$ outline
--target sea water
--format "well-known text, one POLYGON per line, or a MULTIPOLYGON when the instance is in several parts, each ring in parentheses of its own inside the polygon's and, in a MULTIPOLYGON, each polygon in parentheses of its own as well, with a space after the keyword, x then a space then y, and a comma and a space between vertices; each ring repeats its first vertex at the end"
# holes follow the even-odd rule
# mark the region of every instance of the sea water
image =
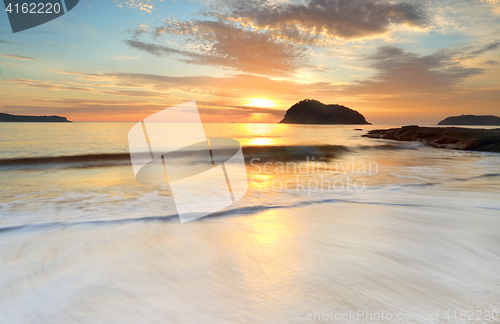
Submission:
POLYGON ((466 323, 473 313, 476 322, 493 322, 500 309, 500 154, 435 149, 411 142, 400 142, 363 138, 366 131, 387 126, 321 126, 266 124, 204 124, 206 136, 237 139, 243 145, 250 191, 234 205, 207 217, 181 225, 176 214, 175 203, 168 187, 142 185, 135 180, 128 153, 127 134, 133 123, 0 124, 0 323, 291 323, 305 321, 355 323, 375 321, 390 323, 466 323))

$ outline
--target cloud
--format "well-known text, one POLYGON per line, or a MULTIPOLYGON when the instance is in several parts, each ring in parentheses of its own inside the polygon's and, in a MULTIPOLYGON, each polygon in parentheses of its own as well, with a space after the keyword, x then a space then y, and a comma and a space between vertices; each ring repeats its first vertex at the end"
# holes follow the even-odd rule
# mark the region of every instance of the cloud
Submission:
POLYGON ((274 4, 266 1, 243 1, 230 2, 229 8, 219 15, 220 9, 209 13, 214 16, 226 20, 240 23, 244 26, 250 26, 258 30, 268 30, 291 42, 302 44, 313 44, 332 39, 358 39, 387 33, 391 25, 405 25, 415 27, 424 27, 428 22, 428 18, 422 6, 416 3, 396 3, 387 1, 371 0, 309 0, 305 4, 299 3, 274 4))
POLYGON ((377 70, 377 74, 372 78, 367 80, 357 81, 357 85, 352 85, 345 88, 346 92, 352 94, 387 94, 410 93, 432 93, 449 91, 451 87, 467 78, 484 73, 484 69, 474 68, 468 68, 461 66, 460 62, 454 59, 456 53, 448 50, 440 50, 430 55, 422 56, 407 52, 397 47, 385 46, 380 48, 373 54, 367 56, 362 60, 368 63, 369 67, 373 68, 377 70))
POLYGON ((452 49, 456 56, 456 60, 463 61, 474 59, 479 57, 486 53, 500 49, 500 41, 496 40, 494 41, 484 42, 481 44, 476 44, 464 47, 452 49))
POLYGON ((181 54, 180 55, 196 57, 197 54, 188 51, 175 49, 167 46, 147 43, 141 41, 131 40, 125 40, 125 43, 132 48, 140 50, 159 57, 167 55, 181 54))
POLYGON ((156 34, 166 32, 184 36, 189 38, 191 42, 198 44, 195 51, 181 50, 163 45, 157 45, 134 40, 125 40, 130 47, 144 51, 157 56, 176 55, 180 56, 179 60, 187 63, 199 65, 211 65, 251 73, 273 75, 286 75, 306 65, 305 49, 294 45, 276 41, 269 33, 262 33, 243 29, 221 21, 191 21, 193 22, 179 23, 175 28, 170 26, 168 30, 157 29, 156 34))
POLYGON ((0 39, 0 44, 15 44, 12 42, 8 41, 0 39))
MULTIPOLYGON (((63 98, 61 99, 32 99, 30 103, 22 105, 6 105, 0 106, 4 112, 18 114, 58 114, 66 116, 89 115, 103 116, 120 114, 124 116, 129 115, 133 116, 137 114, 140 116, 147 116, 164 109, 175 104, 168 105, 151 103, 146 101, 126 100, 101 100, 85 99, 63 98)), ((217 117, 222 115, 232 117, 237 120, 241 118, 250 118, 255 114, 262 114, 277 118, 281 118, 284 113, 283 111, 264 108, 228 105, 211 102, 197 101, 198 109, 201 115, 217 117)))
POLYGON ((283 4, 273 4, 267 1, 248 0, 231 0, 208 4, 201 12, 210 19, 186 21, 168 20, 166 24, 156 28, 145 25, 139 26, 132 34, 134 39, 125 41, 129 46, 158 56, 174 56, 179 60, 190 64, 218 66, 247 73, 266 75, 285 76, 305 67, 316 68, 309 63, 308 55, 313 47, 333 44, 340 40, 357 40, 386 34, 391 26, 404 25, 415 27, 424 27, 429 19, 421 5, 378 0, 309 0, 304 4, 293 3, 283 4), (137 38, 150 34, 156 42, 160 36, 179 37, 186 43, 183 49, 141 41, 137 38))
POLYGON ((54 114, 69 117, 70 120, 75 120, 75 116, 80 116, 79 120, 82 120, 82 116, 91 116, 93 120, 98 119, 106 118, 111 116, 112 120, 120 120, 120 118, 128 115, 133 116, 137 113, 147 115, 161 110, 165 108, 164 106, 150 103, 143 101, 126 100, 122 101, 77 99, 41 100, 34 99, 33 104, 11 105, 6 105, 0 106, 3 112, 15 114, 34 114, 41 115, 45 114, 50 115, 54 114))
POLYGON ((3 57, 12 58, 10 59, 25 60, 37 60, 37 58, 28 57, 19 55, 2 55, 3 57))
POLYGON ((484 63, 484 64, 489 65, 495 65, 500 64, 500 63, 499 61, 489 60, 485 62, 484 63))
POLYGON ((6 84, 44 89, 52 91, 71 91, 145 98, 155 98, 173 100, 180 100, 179 95, 188 98, 206 98, 212 102, 217 102, 217 106, 224 106, 231 102, 238 102, 243 98, 248 98, 256 96, 268 97, 278 100, 291 100, 299 99, 303 96, 313 96, 317 93, 330 93, 339 86, 329 82, 316 82, 306 84, 289 80, 274 80, 268 77, 245 74, 241 74, 225 77, 195 76, 174 76, 138 73, 103 72, 97 73, 84 73, 72 71, 51 70, 59 73, 76 77, 76 82, 64 81, 49 81, 26 79, 11 79, 0 81, 6 84))
POLYGON ((500 14, 500 0, 481 0, 481 2, 485 2, 489 4, 492 8, 493 12, 497 14, 500 14))
POLYGON ((106 81, 117 87, 128 87, 150 89, 157 92, 175 91, 184 93, 190 95, 203 95, 221 98, 245 98, 257 95, 270 96, 277 98, 296 95, 309 89, 309 87, 319 88, 330 83, 318 82, 308 85, 288 80, 274 80, 267 77, 246 74, 242 74, 226 77, 194 76, 169 76, 152 74, 134 73, 104 72, 100 74, 92 74, 63 71, 58 72, 60 73, 77 75, 101 82, 106 81))
MULTIPOLYGON (((112 1, 118 4, 116 5, 122 9, 123 9, 123 7, 135 9, 142 11, 142 12, 151 13, 154 7, 155 0, 137 0, 139 1, 133 0, 114 0, 112 1)), ((162 1, 164 0, 159 0, 162 1)))
MULTIPOLYGON (((413 122, 428 123, 442 119, 440 114, 459 113, 470 113, 471 105, 485 113, 493 113, 497 107, 500 91, 491 87, 484 89, 459 87, 458 83, 484 70, 464 68, 453 57, 455 52, 441 51, 423 57, 394 47, 382 47, 370 55, 364 56, 359 63, 377 70, 373 77, 348 85, 331 82, 313 82, 307 83, 246 74, 222 77, 200 76, 174 76, 140 73, 103 72, 95 73, 83 73, 75 71, 55 71, 75 78, 76 82, 64 81, 55 82, 21 79, 0 81, 20 86, 30 86, 43 89, 44 99, 29 99, 22 104, 8 106, 8 110, 31 114, 42 111, 64 115, 76 120, 134 121, 171 106, 195 99, 206 122, 233 121, 259 121, 273 122, 281 119, 286 109, 299 100, 306 98, 314 98, 326 103, 339 103, 360 111, 371 120, 400 122, 412 116, 413 122), (80 91, 85 98, 87 93, 103 94, 102 100, 88 99, 46 99, 51 97, 60 98, 63 94, 52 94, 50 91, 80 91), (269 98, 276 102, 276 109, 263 108, 246 106, 244 98, 269 98), (140 100, 118 100, 109 95, 127 95, 140 100)), ((70 97, 77 96, 76 92, 70 97)))
POLYGON ((468 53, 467 58, 473 58, 490 51, 493 51, 500 48, 500 41, 495 41, 490 43, 468 53))
POLYGON ((198 109, 201 114, 213 115, 224 116, 231 116, 245 118, 251 117, 254 114, 263 114, 270 115, 276 117, 283 117, 285 111, 280 110, 265 108, 255 107, 236 105, 232 105, 222 104, 218 102, 199 101, 197 101, 198 109))
MULTIPOLYGON (((55 91, 71 91, 95 93, 99 94, 108 95, 124 96, 144 98, 160 98, 164 99, 173 97, 171 95, 164 93, 145 90, 132 90, 120 89, 111 85, 106 86, 102 84, 84 84, 72 82, 63 82, 47 81, 27 79, 11 79, 0 82, 14 84, 21 86, 26 86, 55 91)), ((68 74, 77 74, 75 73, 65 73, 68 74)))
MULTIPOLYGON (((73 71, 52 70, 58 73, 75 76, 80 82, 89 81, 79 84, 83 91, 102 93, 109 88, 116 91, 116 87, 123 91, 129 89, 166 96, 170 95, 185 98, 203 98, 212 102, 217 102, 217 106, 224 106, 230 103, 240 102, 244 98, 249 98, 257 96, 282 101, 293 101, 309 97, 321 99, 325 96, 333 96, 340 88, 339 84, 332 82, 316 82, 306 83, 283 79, 276 80, 268 77, 246 74, 240 74, 223 77, 199 76, 174 76, 140 73, 103 72, 97 73, 84 73, 73 71)), ((53 82, 37 81, 35 86, 42 82, 42 86, 55 86, 53 82)), ((62 86, 73 87, 77 85, 76 83, 70 84, 66 81, 62 86)), ((20 84, 29 85, 25 81, 15 81, 20 84)), ((54 90, 59 90, 61 86, 56 86, 54 90)))

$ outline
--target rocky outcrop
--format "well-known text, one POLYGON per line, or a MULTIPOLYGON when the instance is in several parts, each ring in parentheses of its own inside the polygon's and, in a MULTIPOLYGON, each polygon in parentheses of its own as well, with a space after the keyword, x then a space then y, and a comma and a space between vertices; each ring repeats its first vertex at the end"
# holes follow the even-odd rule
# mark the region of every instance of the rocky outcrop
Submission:
POLYGON ((489 126, 500 126, 500 117, 489 115, 463 115, 457 116, 449 117, 441 121, 438 125, 466 125, 489 126))
POLYGON ((389 129, 383 130, 373 130, 363 137, 395 140, 400 141, 419 141, 433 147, 461 150, 496 152, 500 152, 500 129, 477 129, 450 127, 430 127, 407 126, 400 128, 389 129))
POLYGON ((56 115, 50 116, 35 116, 17 115, 13 115, 4 113, 0 113, 0 122, 69 122, 66 117, 54 116, 56 115))
POLYGON ((356 111, 341 105, 326 105, 316 100, 307 99, 297 103, 290 108, 286 113, 283 120, 279 123, 294 124, 318 124, 335 125, 339 124, 352 125, 358 125, 360 124, 369 125, 364 116, 356 111))

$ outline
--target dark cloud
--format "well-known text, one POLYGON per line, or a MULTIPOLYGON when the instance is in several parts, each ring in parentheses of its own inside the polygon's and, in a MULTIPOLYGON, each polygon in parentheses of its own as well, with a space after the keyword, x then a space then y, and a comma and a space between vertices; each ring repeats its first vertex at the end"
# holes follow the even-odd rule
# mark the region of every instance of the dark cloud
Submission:
POLYGON ((484 64, 489 65, 496 65, 500 63, 500 62, 492 60, 487 60, 489 61, 484 62, 484 64))
POLYGON ((148 53, 159 57, 167 55, 172 55, 179 54, 184 56, 195 55, 192 53, 187 51, 174 49, 167 46, 161 45, 157 45, 134 40, 125 40, 125 43, 131 47, 148 53))
POLYGON ((0 39, 0 43, 3 44, 15 44, 12 42, 0 39))
POLYGON ((489 44, 485 45, 478 49, 470 52, 469 54, 471 57, 475 57, 487 52, 495 50, 499 48, 500 48, 500 41, 496 41, 489 44))
POLYGON ((319 42, 325 39, 339 38, 346 39, 361 38, 386 33, 391 25, 396 25, 400 24, 419 27, 425 26, 428 21, 425 11, 419 3, 398 3, 376 0, 310 0, 303 4, 273 4, 267 1, 245 1, 232 2, 225 11, 220 9, 210 12, 210 14, 228 21, 235 21, 260 30, 269 30, 295 43, 309 44, 319 42))
POLYGON ((4 57, 20 60, 37 60, 37 58, 29 57, 18 55, 1 55, 4 57))
POLYGON ((461 60, 473 59, 480 56, 485 53, 496 50, 500 48, 500 41, 495 41, 487 44, 478 45, 470 46, 459 49, 457 49, 457 54, 461 60))
POLYGON ((454 59, 455 53, 451 51, 442 50, 426 56, 419 56, 395 47, 386 46, 378 48, 377 52, 364 58, 363 62, 367 62, 370 67, 376 69, 378 72, 373 78, 361 81, 357 81, 357 85, 350 86, 345 89, 348 93, 355 94, 387 94, 410 93, 420 93, 424 92, 431 93, 441 92, 449 90, 452 86, 470 77, 484 73, 484 70, 476 68, 466 68, 460 65, 460 63, 454 59))

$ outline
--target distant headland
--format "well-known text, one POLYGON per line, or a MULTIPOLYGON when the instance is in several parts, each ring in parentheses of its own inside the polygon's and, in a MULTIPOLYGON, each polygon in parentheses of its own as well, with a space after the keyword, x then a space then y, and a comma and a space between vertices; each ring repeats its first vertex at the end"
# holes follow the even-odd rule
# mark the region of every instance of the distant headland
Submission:
POLYGON ((489 115, 462 115, 460 116, 455 116, 449 117, 445 119, 438 123, 438 125, 467 125, 474 126, 472 125, 481 126, 500 126, 500 117, 489 115))
POLYGON ((56 116, 55 115, 51 116, 39 116, 17 115, 13 115, 4 113, 0 113, 0 122, 72 122, 66 119, 66 117, 56 116))
POLYGON ((312 124, 335 125, 371 125, 366 120, 364 116, 355 110, 339 105, 334 104, 326 105, 316 100, 306 99, 294 104, 286 113, 283 120, 279 123, 290 124, 312 124))

